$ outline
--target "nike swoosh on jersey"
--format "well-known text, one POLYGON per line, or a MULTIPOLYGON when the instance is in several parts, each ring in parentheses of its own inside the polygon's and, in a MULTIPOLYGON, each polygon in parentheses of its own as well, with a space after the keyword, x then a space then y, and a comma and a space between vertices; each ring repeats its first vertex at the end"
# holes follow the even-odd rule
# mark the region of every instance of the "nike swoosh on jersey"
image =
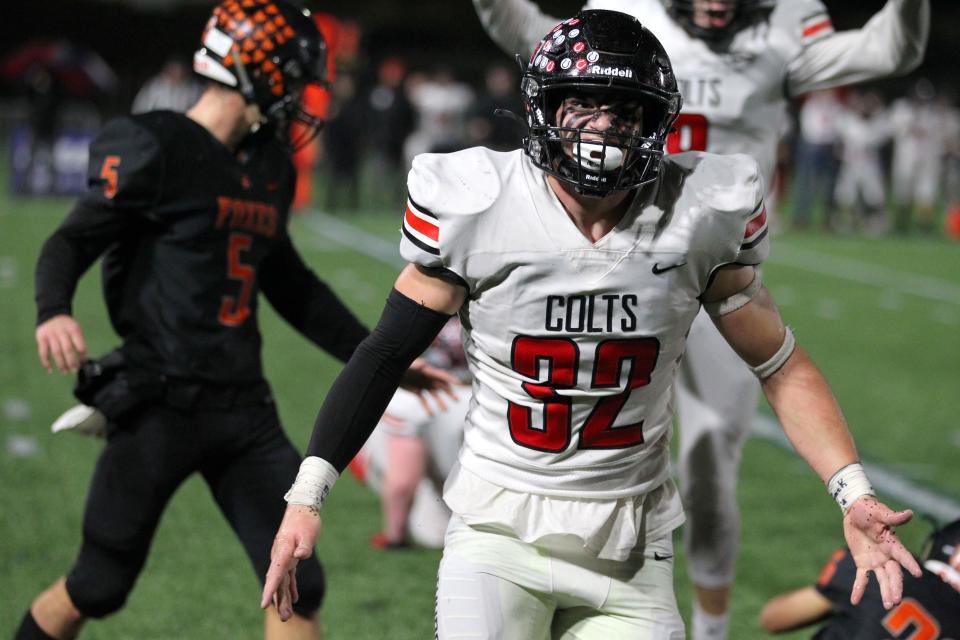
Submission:
POLYGON ((668 271, 678 268, 687 264, 687 261, 677 263, 668 265, 661 267, 659 263, 655 263, 653 266, 652 271, 655 275, 659 275, 668 271))
POLYGON ((673 558, 673 554, 661 554, 655 551, 653 555, 655 561, 662 561, 667 560, 673 558))

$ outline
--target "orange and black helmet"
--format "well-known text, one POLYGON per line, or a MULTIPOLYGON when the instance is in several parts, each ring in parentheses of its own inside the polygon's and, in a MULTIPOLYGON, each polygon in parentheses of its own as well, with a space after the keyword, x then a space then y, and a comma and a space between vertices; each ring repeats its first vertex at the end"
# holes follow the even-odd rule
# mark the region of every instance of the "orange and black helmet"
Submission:
POLYGON ((249 104, 256 104, 270 123, 283 130, 295 119, 305 121, 308 125, 319 126, 320 120, 302 110, 302 93, 307 84, 326 85, 327 45, 308 11, 281 0, 225 0, 215 7, 203 33, 201 46, 194 56, 194 70, 201 75, 239 91, 249 104))

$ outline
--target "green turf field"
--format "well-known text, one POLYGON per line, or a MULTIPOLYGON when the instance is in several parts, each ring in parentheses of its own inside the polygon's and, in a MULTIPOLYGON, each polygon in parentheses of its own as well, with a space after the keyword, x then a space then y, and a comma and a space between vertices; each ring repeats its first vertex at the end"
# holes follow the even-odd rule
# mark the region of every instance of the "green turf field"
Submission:
MULTIPOLYGON (((860 239, 786 235, 776 237, 765 277, 797 335, 834 383, 864 457, 895 473, 960 501, 960 426, 955 417, 960 401, 960 245, 934 240, 860 239)), ((33 339, 32 270, 40 245, 71 204, 65 200, 14 200, 0 194, 0 461, 0 637, 9 637, 31 598, 70 565, 77 549, 86 486, 100 443, 72 435, 51 436, 47 427, 61 411, 72 405, 71 381, 57 374, 47 376, 37 364, 33 339)), ((126 608, 117 616, 88 626, 83 638, 191 639, 255 638, 261 635, 259 588, 239 545, 214 506, 202 481, 193 479, 175 497, 162 522, 149 562, 126 608)), ((764 600, 777 592, 811 582, 831 550, 842 543, 839 511, 804 462, 767 440, 753 439, 747 446, 740 487, 743 527, 740 573, 734 599, 731 639, 763 637, 754 620, 764 600)), ((396 640, 432 638, 434 579, 440 552, 421 550, 386 552, 371 550, 366 541, 379 527, 376 498, 348 477, 341 480, 325 512, 325 528, 318 551, 327 569, 329 587, 323 615, 326 638, 348 640, 391 638, 396 640)), ((287 430, 299 447, 305 446, 316 409, 338 368, 334 361, 310 347, 264 304, 265 360, 287 430)), ((320 236, 308 219, 296 222, 294 236, 311 265, 370 323, 375 321, 396 269, 320 236)), ((106 322, 96 275, 87 275, 76 296, 76 312, 95 355, 111 348, 115 341, 106 322)), ((399 220, 385 215, 350 219, 366 231, 394 242, 399 220)), ((681 611, 689 612, 688 585, 680 556, 676 570, 681 611)), ((928 527, 920 522, 901 531, 915 550, 928 527)))

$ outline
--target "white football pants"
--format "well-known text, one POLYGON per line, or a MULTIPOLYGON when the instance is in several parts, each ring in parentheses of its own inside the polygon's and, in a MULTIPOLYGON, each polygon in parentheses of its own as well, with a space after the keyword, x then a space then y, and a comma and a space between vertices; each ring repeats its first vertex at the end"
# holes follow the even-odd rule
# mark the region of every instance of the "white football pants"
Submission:
POLYGON ((531 545, 509 535, 474 529, 454 515, 451 519, 438 577, 436 621, 438 639, 535 640, 683 640, 685 631, 673 591, 673 559, 672 540, 669 534, 640 548, 625 562, 601 560, 585 552, 573 537, 558 536, 546 544, 531 545))

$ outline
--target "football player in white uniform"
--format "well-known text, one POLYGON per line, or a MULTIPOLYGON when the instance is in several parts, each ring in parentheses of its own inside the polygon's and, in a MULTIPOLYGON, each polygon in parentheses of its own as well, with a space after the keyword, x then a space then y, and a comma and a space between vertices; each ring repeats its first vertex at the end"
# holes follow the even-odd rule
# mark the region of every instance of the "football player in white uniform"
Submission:
MULTIPOLYGON (((634 15, 661 40, 672 61, 685 104, 665 147, 669 153, 691 150, 748 154, 756 160, 768 189, 767 204, 770 212, 777 143, 786 126, 788 99, 810 91, 907 72, 921 62, 929 29, 929 0, 890 0, 862 29, 835 33, 828 13, 820 0, 586 0, 586 8, 619 10, 634 15)), ((726 637, 727 613, 739 539, 739 517, 736 500, 736 482, 742 449, 755 413, 760 386, 721 338, 704 312, 696 319, 688 339, 689 348, 678 377, 679 463, 680 485, 688 518, 683 534, 688 570, 696 592, 693 631, 694 640, 726 637)), ((528 0, 473 0, 479 17, 492 39, 509 54, 529 54, 543 33, 558 22, 528 0)))
POLYGON ((439 638, 683 638, 683 626, 673 591, 672 531, 683 522, 683 510, 670 474, 669 443, 673 411, 672 383, 684 352, 687 332, 702 305, 724 336, 757 375, 789 438, 842 505, 845 533, 857 559, 858 578, 851 597, 860 600, 870 571, 875 573, 888 606, 900 599, 901 563, 914 574, 920 570, 891 529, 911 518, 910 512, 895 513, 874 498, 842 416, 822 376, 786 328, 756 269, 768 251, 762 179, 756 162, 745 155, 725 157, 695 151, 663 157, 663 146, 682 104, 670 61, 658 40, 633 17, 619 12, 588 10, 556 26, 536 47, 521 84, 529 132, 522 150, 506 153, 477 148, 451 154, 419 155, 410 173, 400 252, 412 263, 400 273, 376 330, 355 353, 322 406, 303 466, 289 494, 261 604, 289 616, 296 589, 292 571, 299 559, 310 556, 320 527, 319 509, 334 482, 375 425, 394 390, 403 365, 421 352, 453 312, 461 316, 474 389, 459 460, 446 484, 443 497, 453 512, 440 568, 436 615, 439 638))

